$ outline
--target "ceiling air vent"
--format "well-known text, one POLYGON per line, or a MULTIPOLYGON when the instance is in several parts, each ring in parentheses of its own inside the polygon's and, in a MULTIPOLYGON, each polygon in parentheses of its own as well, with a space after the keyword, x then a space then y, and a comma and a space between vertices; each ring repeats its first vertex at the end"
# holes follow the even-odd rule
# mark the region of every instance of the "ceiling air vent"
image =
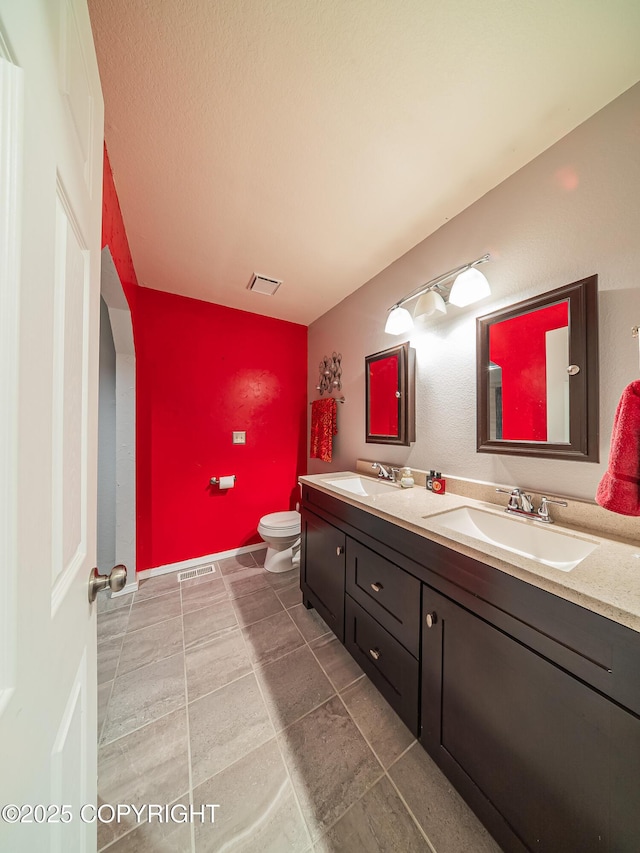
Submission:
POLYGON ((251 291, 267 295, 274 295, 276 291, 282 282, 281 280, 278 280, 254 273, 249 283, 248 288, 251 291))

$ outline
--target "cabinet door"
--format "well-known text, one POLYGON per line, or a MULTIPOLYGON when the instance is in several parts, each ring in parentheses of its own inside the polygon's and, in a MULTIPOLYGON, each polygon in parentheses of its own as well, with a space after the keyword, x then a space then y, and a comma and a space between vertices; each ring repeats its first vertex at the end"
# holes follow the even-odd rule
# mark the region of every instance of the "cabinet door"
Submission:
POLYGON ((345 551, 345 534, 335 527, 316 515, 305 511, 303 515, 303 547, 302 588, 305 599, 312 604, 341 642, 344 642, 345 551))
POLYGON ((481 618, 424 586, 423 591, 423 623, 422 743, 507 850, 574 851, 638 851, 640 785, 638 781, 638 748, 640 744, 640 721, 562 669, 481 618), (615 739, 625 731, 626 759, 615 739))

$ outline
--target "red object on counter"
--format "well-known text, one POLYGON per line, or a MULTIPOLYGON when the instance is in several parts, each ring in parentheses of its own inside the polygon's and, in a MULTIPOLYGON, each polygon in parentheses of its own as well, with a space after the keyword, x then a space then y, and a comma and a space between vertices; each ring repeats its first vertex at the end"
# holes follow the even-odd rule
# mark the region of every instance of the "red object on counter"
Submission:
POLYGON ((432 483, 432 491, 437 494, 444 494, 446 490, 446 482, 445 478, 433 478, 432 483))

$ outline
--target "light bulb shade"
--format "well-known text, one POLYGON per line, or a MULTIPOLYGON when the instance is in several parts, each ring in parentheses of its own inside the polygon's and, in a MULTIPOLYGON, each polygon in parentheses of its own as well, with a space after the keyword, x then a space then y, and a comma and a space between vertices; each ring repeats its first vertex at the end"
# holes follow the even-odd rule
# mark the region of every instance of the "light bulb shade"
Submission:
POLYGON ((398 335, 408 331, 413 327, 413 320, 409 311, 402 307, 396 307, 389 312, 384 331, 389 334, 398 335))
POLYGON ((446 314, 446 304, 440 294, 433 290, 430 290, 423 294, 418 300, 414 309, 413 314, 414 320, 421 321, 435 314, 446 314))
POLYGON ((455 280, 451 289, 449 297, 449 303, 459 307, 464 307, 477 301, 491 294, 490 286, 488 281, 482 272, 475 268, 471 268, 459 274, 455 280))

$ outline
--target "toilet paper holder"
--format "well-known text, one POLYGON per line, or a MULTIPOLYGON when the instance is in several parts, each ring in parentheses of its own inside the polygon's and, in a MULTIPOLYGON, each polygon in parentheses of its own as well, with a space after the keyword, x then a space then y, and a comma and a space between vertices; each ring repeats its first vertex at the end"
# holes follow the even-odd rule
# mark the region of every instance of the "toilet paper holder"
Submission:
MULTIPOLYGON (((221 477, 215 477, 215 476, 210 478, 210 485, 219 485, 221 477)), ((232 478, 235 485, 236 478, 235 474, 234 475, 230 475, 232 478)))

